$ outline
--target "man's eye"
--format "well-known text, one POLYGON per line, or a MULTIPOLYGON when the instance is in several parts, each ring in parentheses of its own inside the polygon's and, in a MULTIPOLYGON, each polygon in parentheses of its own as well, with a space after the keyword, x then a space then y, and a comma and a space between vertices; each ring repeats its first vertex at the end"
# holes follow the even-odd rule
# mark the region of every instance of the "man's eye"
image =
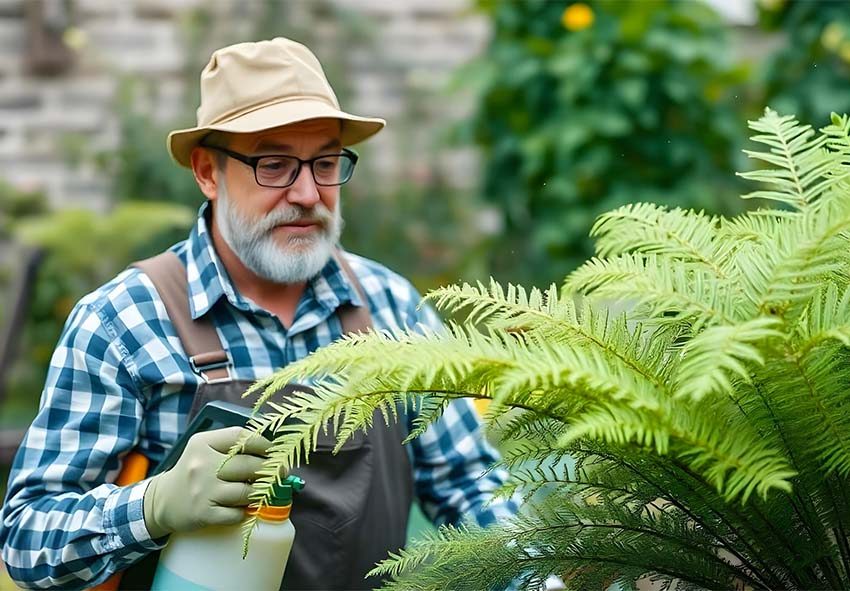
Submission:
POLYGON ((286 161, 278 159, 265 159, 260 162, 258 167, 262 170, 266 172, 276 172, 287 169, 287 168, 291 168, 291 164, 286 161))
POLYGON ((320 160, 315 163, 318 170, 324 172, 328 172, 332 171, 336 168, 337 164, 335 160, 320 160))

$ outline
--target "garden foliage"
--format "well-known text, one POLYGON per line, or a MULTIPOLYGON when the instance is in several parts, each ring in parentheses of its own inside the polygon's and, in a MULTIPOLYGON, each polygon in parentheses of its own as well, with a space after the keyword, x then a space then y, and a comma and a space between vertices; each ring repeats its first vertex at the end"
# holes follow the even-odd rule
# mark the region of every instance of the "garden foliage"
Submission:
POLYGON ((392 556, 374 571, 389 576, 391 589, 489 589, 519 579, 532 588, 556 573, 573 589, 603 589, 615 581, 630 587, 640 577, 679 582, 677 589, 786 589, 847 588, 850 584, 850 414, 846 397, 850 366, 850 119, 837 116, 820 132, 769 110, 751 126, 761 150, 746 153, 767 167, 741 175, 763 187, 747 195, 775 205, 730 218, 643 203, 623 206, 599 217, 592 230, 598 255, 546 292, 496 284, 448 286, 427 296, 442 310, 467 313, 466 320, 440 333, 365 334, 347 337, 257 383, 250 392, 262 392, 253 428, 278 433, 262 479, 256 484, 255 501, 265 503, 280 466, 294 467, 308 459, 318 434, 330 420, 341 444, 357 429, 368 429, 374 420, 398 420, 398 408, 418 410, 416 437, 454 398, 491 398, 486 423, 506 440, 521 440, 502 459, 511 477, 501 493, 525 498, 523 514, 494 528, 446 527, 392 556), (308 380, 316 389, 285 399, 275 396, 285 383, 308 380))
POLYGON ((850 11, 845 0, 831 0, 816 2, 805 0, 761 0, 758 4, 761 29, 787 39, 759 65, 751 79, 753 100, 758 104, 771 104, 778 112, 795 112, 800 119, 820 125, 827 122, 831 111, 850 112, 850 90, 847 85, 850 78, 850 11))
POLYGON ((599 214, 630 202, 647 201, 674 206, 709 208, 720 213, 738 213, 741 185, 727 172, 742 168, 737 149, 746 138, 742 101, 737 92, 747 75, 747 67, 732 60, 729 29, 706 3, 672 2, 511 0, 478 2, 493 26, 493 36, 481 57, 459 72, 460 85, 474 94, 474 113, 461 135, 480 146, 484 157, 482 196, 500 209, 506 223, 506 241, 499 244, 491 261, 493 275, 545 285, 573 269, 593 251, 585 231, 599 214))

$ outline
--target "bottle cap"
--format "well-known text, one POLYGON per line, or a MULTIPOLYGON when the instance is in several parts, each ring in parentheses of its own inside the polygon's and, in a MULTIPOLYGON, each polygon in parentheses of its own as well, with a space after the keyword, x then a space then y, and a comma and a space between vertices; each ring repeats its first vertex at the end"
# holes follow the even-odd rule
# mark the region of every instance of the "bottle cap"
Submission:
POLYGON ((297 476, 293 475, 289 475, 278 484, 276 482, 273 486, 273 495, 268 505, 278 507, 292 505, 293 493, 302 490, 306 484, 304 480, 297 476))

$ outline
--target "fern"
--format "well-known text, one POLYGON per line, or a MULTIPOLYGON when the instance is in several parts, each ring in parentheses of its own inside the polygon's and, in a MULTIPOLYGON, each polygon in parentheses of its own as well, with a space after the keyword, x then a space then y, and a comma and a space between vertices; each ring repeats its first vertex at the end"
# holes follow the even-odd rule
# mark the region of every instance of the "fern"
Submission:
POLYGON ((730 326, 713 326, 703 331, 690 340, 682 349, 676 384, 677 396, 699 400, 705 395, 720 392, 731 394, 735 391, 729 374, 736 374, 740 379, 749 380, 748 362, 762 364, 764 359, 757 346, 776 338, 782 338, 782 333, 774 329, 778 322, 775 318, 764 317, 730 326))
POLYGON ((562 288, 532 289, 497 283, 451 285, 432 292, 426 299, 463 322, 448 324, 444 333, 370 333, 347 337, 255 384, 248 393, 260 395, 252 431, 277 434, 251 499, 265 504, 281 468, 294 469, 308 460, 322 430, 332 428, 340 445, 357 430, 368 430, 375 421, 399 421, 403 412, 417 412, 411 439, 425 431, 454 399, 466 397, 491 399, 485 419, 491 434, 505 442, 505 456, 493 469, 505 469, 510 477, 497 495, 524 498, 523 512, 512 520, 484 530, 471 525, 444 528, 391 555, 374 570, 390 589, 489 589, 514 584, 540 589, 548 575, 558 575, 573 589, 603 589, 615 582, 632 589, 637 579, 652 579, 663 588, 832 589, 850 586, 850 364, 850 118, 840 115, 819 132, 768 109, 752 126, 765 150, 746 153, 765 167, 741 175, 766 186, 744 197, 772 201, 774 208, 749 212, 731 219, 647 204, 628 205, 600 217, 590 232, 597 238, 597 256, 568 276, 562 288), (310 393, 292 384, 312 385, 310 393))
POLYGON ((596 237, 596 251, 598 256, 606 258, 628 252, 654 253, 669 255, 681 261, 705 266, 719 277, 726 278, 723 249, 726 245, 716 240, 718 220, 704 215, 677 209, 671 211, 653 204, 639 203, 624 206, 601 216, 591 229, 591 236, 596 237))
POLYGON ((763 117, 757 121, 750 121, 750 127, 761 134, 753 136, 753 140, 771 147, 768 152, 744 151, 750 157, 771 164, 773 168, 738 174, 745 178, 762 182, 768 185, 773 189, 756 191, 742 197, 746 198, 757 198, 778 201, 792 206, 799 210, 805 210, 815 202, 829 185, 827 174, 835 164, 829 152, 825 154, 822 150, 829 137, 823 134, 817 136, 811 126, 799 124, 793 116, 782 116, 767 108, 763 117))

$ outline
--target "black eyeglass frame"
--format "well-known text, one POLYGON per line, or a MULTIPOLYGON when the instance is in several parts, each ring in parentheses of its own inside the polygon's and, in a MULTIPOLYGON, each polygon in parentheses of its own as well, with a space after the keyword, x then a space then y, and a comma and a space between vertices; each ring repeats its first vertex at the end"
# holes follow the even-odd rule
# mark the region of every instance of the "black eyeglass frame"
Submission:
POLYGON ((251 167, 254 173, 255 181, 259 186, 270 188, 285 188, 294 184, 300 174, 304 164, 308 164, 313 179, 317 186, 340 186, 346 183, 351 179, 359 157, 354 151, 347 148, 342 148, 340 153, 319 155, 310 159, 304 160, 292 155, 284 154, 268 154, 257 156, 249 156, 221 147, 202 144, 198 146, 220 152, 251 167), (257 167, 260 161, 266 158, 287 158, 298 162, 297 171, 287 185, 268 185, 260 182, 257 175, 257 167), (343 157, 348 159, 352 165, 346 180, 331 184, 319 182, 315 174, 314 165, 316 161, 330 157, 343 157))

